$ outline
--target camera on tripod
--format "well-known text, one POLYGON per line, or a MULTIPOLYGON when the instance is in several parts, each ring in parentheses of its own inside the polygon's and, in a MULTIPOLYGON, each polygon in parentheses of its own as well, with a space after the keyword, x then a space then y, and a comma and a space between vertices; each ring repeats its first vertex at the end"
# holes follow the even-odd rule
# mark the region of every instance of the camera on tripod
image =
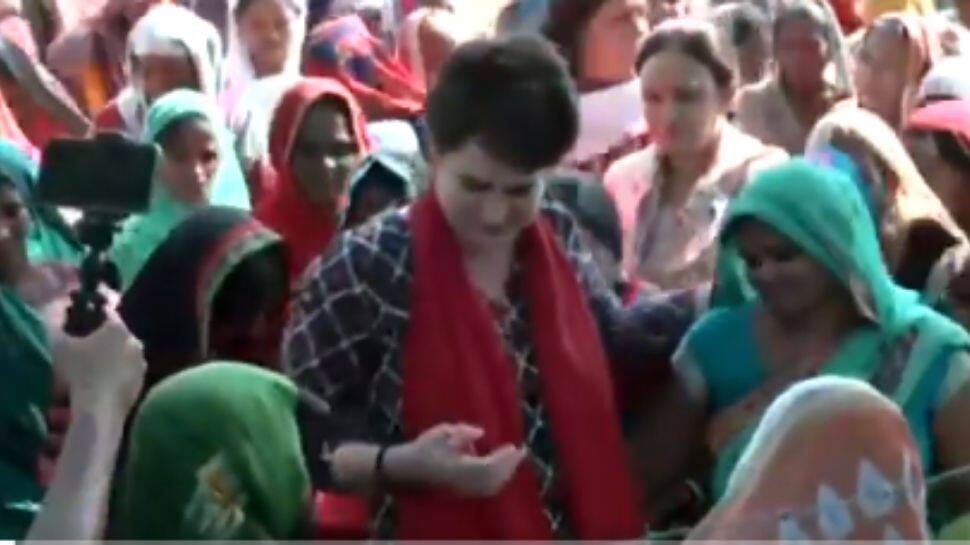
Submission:
POLYGON ((127 216, 147 211, 150 201, 153 177, 158 155, 155 145, 136 142, 117 134, 104 133, 91 140, 59 139, 51 141, 43 152, 38 189, 40 200, 49 205, 78 209, 83 214, 75 227, 77 238, 87 248, 81 265, 79 289, 71 294, 72 303, 68 311, 65 331, 72 336, 86 336, 99 328, 105 320, 104 306, 106 302, 99 289, 102 284, 118 289, 117 271, 107 257, 115 234, 127 216))

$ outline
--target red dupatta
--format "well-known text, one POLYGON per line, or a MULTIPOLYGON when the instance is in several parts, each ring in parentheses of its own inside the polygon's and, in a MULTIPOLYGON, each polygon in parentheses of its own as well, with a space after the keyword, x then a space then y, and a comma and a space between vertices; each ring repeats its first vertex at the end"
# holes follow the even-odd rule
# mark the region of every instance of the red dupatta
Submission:
POLYGON ((339 223, 339 210, 328 216, 306 201, 298 188, 290 167, 290 160, 297 137, 303 121, 312 106, 323 99, 334 98, 345 104, 351 115, 351 128, 362 154, 369 150, 369 143, 366 131, 366 123, 356 102, 348 90, 337 81, 321 78, 304 78, 284 94, 273 116, 270 131, 270 157, 275 183, 268 187, 256 212, 255 217, 282 236, 288 248, 291 280, 297 279, 314 258, 321 254, 335 236, 339 223))
MULTIPOLYGON (((610 376, 600 336, 574 272, 548 223, 541 218, 521 234, 519 258, 524 267, 534 341, 542 384, 542 397, 549 414, 559 469, 572 529, 578 539, 629 539, 641 537, 644 530, 621 436, 610 376)), ((483 454, 504 444, 522 444, 524 435, 516 378, 487 306, 469 282, 461 258, 461 250, 435 196, 430 194, 413 205, 409 218, 413 239, 414 263, 410 324, 404 347, 403 414, 405 436, 409 441, 440 422, 467 422, 486 431, 478 445, 483 454)), ((503 491, 491 499, 465 499, 443 491, 431 490, 397 496, 399 513, 398 539, 548 539, 554 536, 541 504, 538 480, 531 465, 526 460, 503 491)))

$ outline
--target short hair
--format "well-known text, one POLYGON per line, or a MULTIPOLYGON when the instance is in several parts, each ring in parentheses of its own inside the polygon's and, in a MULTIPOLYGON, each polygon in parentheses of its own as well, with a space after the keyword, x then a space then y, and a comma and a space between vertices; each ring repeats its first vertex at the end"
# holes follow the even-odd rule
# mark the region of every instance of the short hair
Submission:
POLYGON ((493 157, 521 170, 529 172, 556 164, 574 144, 579 130, 577 95, 564 63, 549 43, 539 37, 523 36, 474 41, 458 48, 443 68, 438 83, 428 98, 427 116, 432 142, 437 153, 450 153, 474 139, 493 157))
POLYGON ((768 30, 769 24, 767 15, 760 9, 753 5, 740 3, 733 6, 730 15, 729 26, 730 36, 732 45, 736 47, 741 47, 749 42, 755 37, 768 38, 768 30))
POLYGON ((542 29, 543 35, 553 43, 566 60, 573 77, 578 77, 580 72, 582 42, 586 27, 597 12, 609 0, 561 0, 552 3, 549 9, 548 17, 542 29))
POLYGON ((735 80, 734 72, 717 48, 716 28, 710 23, 685 19, 667 21, 658 26, 642 46, 637 56, 636 65, 637 72, 642 71, 645 64, 656 54, 666 51, 674 51, 683 53, 706 67, 711 74, 717 87, 722 91, 729 91, 733 89, 735 80))
POLYGON ((830 19, 824 7, 812 0, 785 0, 780 6, 774 18, 772 29, 773 36, 776 41, 782 25, 793 20, 807 20, 818 26, 827 41, 831 41, 834 30, 832 23, 836 22, 830 19))

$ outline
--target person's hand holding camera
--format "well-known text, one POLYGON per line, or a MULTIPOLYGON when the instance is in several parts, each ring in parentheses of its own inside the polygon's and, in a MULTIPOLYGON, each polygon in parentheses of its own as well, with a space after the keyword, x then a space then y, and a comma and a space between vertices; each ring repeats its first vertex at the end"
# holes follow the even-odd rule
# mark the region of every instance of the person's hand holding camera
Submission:
POLYGON ((114 309, 117 295, 105 293, 108 302, 105 306, 106 321, 98 330, 86 337, 73 337, 64 332, 67 302, 53 304, 48 312, 56 373, 68 384, 73 412, 92 411, 97 414, 127 415, 138 398, 142 388, 146 366, 141 344, 129 331, 114 309))

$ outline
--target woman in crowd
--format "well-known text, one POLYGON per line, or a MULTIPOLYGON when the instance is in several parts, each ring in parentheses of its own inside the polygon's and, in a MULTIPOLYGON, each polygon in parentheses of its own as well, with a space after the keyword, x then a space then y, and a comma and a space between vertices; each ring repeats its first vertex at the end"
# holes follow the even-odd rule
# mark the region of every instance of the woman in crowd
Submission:
POLYGON ((301 449, 296 417, 299 403, 297 388, 286 378, 269 371, 232 363, 213 363, 172 376, 150 391, 135 417, 130 442, 128 463, 121 478, 118 520, 123 540, 266 540, 281 541, 310 538, 313 512, 310 481, 301 449))
POLYGON ((173 230, 152 254, 135 281, 123 296, 119 312, 134 335, 143 343, 147 362, 146 389, 181 370, 209 361, 228 360, 244 362, 272 369, 278 367, 278 355, 286 303, 289 297, 286 255, 280 237, 254 220, 244 211, 222 207, 211 207, 197 211, 173 230))
POLYGON ((257 210, 256 217, 283 237, 289 257, 290 277, 295 281, 315 258, 324 252, 337 233, 347 202, 347 190, 351 175, 361 158, 369 149, 366 125, 359 107, 349 91, 336 81, 320 78, 306 78, 285 93, 274 115, 270 133, 270 158, 277 179, 257 210))
POLYGON ((875 222, 888 268, 898 283, 911 289, 922 290, 933 265, 948 248, 966 244, 966 235, 953 220, 943 204, 927 184, 894 131, 875 114, 858 108, 843 108, 832 112, 820 120, 809 139, 806 152, 807 156, 831 163, 849 174, 862 190, 875 222))
POLYGON ((30 28, 25 20, 13 13, 0 18, 0 90, 10 106, 19 124, 34 145, 42 150, 53 137, 75 136, 80 137, 86 134, 91 124, 64 87, 43 63, 30 28))
POLYGON ((312 30, 306 46, 304 73, 309 76, 335 79, 351 91, 369 121, 396 119, 412 121, 418 119, 424 112, 426 90, 377 37, 372 35, 362 20, 356 15, 349 15, 323 21, 312 30))
POLYGON ((306 20, 307 10, 305 0, 230 0, 230 21, 228 55, 226 65, 227 84, 222 106, 234 118, 238 106, 246 103, 245 93, 253 81, 280 74, 297 75, 300 70, 301 54, 306 33, 306 20))
POLYGON ((636 65, 640 71, 646 115, 654 141, 648 148, 621 159, 606 174, 605 182, 619 209, 624 238, 624 269, 631 280, 640 280, 655 289, 674 289, 694 287, 712 280, 715 265, 716 237, 728 204, 754 170, 785 158, 783 150, 769 147, 733 127, 725 117, 734 94, 734 73, 715 51, 713 26, 686 20, 667 23, 654 31, 642 48, 636 65))
POLYGON ((767 144, 779 146, 792 154, 802 153, 810 132, 819 118, 834 107, 851 99, 853 94, 848 58, 837 20, 825 0, 791 0, 781 5, 775 16, 772 41, 775 71, 771 77, 741 90, 737 100, 737 123, 741 129, 767 144))
POLYGON ((417 189, 414 180, 419 174, 416 169, 402 158, 386 153, 375 153, 369 157, 353 176, 350 186, 347 210, 344 216, 344 228, 355 228, 365 223, 374 217, 389 209, 399 208, 416 198, 417 189))
POLYGON ((770 405, 731 477, 727 492, 717 506, 690 535, 686 543, 745 540, 789 542, 815 540, 854 541, 902 541, 916 543, 927 542, 925 490, 919 452, 905 418, 892 402, 863 381, 833 377, 822 377, 801 382, 787 390, 770 405))
POLYGON ((558 48, 567 61, 574 80, 580 92, 580 134, 574 149, 565 158, 566 165, 600 175, 618 158, 645 146, 647 129, 643 115, 641 87, 634 68, 637 47, 648 31, 646 0, 566 0, 551 3, 543 32, 558 48))
POLYGON ((402 538, 547 539, 560 534, 586 538, 634 538, 644 532, 623 451, 607 360, 617 372, 657 357, 671 339, 648 324, 659 305, 639 304, 625 311, 596 268, 570 216, 557 207, 541 207, 541 170, 557 163, 573 143, 578 130, 578 110, 567 72, 549 46, 536 38, 516 37, 503 40, 473 42, 460 47, 448 62, 429 101, 429 124, 437 157, 432 191, 407 208, 390 213, 338 239, 325 258, 309 269, 294 307, 284 349, 284 366, 299 384, 329 404, 331 413, 300 418, 304 447, 316 486, 376 495, 374 526, 378 535, 402 538), (406 494, 394 491, 426 489, 431 493, 406 494))
POLYGON ((46 58, 50 68, 65 84, 85 113, 92 117, 102 110, 127 84, 124 69, 128 34, 138 20, 155 5, 170 2, 170 0, 107 0, 99 12, 57 39, 48 49, 46 58))
POLYGON ((144 140, 158 144, 163 150, 153 187, 149 210, 144 214, 129 219, 115 241, 112 251, 112 260, 119 269, 122 287, 126 288, 130 286, 149 257, 170 232, 195 209, 211 204, 249 209, 249 200, 244 178, 233 152, 228 132, 223 123, 221 114, 208 97, 194 91, 176 90, 155 101, 148 113, 144 140))
POLYGON ((901 130, 918 99, 919 87, 924 77, 938 59, 944 55, 939 37, 926 19, 911 15, 895 13, 881 17, 866 28, 857 52, 854 78, 860 105, 878 115, 895 130, 901 130))
POLYGON ((694 325, 674 361, 680 379, 673 384, 664 426, 690 431, 679 445, 669 445, 667 473, 674 481, 705 448, 715 456, 710 478, 715 499, 733 491, 728 479, 734 469, 743 473, 748 466, 736 465, 766 408, 791 384, 815 375, 844 376, 864 380, 895 402, 905 416, 927 474, 965 466, 970 459, 970 441, 964 421, 970 402, 970 338, 962 328, 918 302, 918 295, 895 284, 885 266, 870 211, 855 183, 839 172, 799 159, 758 175, 732 205, 722 236, 714 310, 694 325))
POLYGON ((769 68, 771 43, 771 30, 767 14, 754 5, 740 2, 730 2, 713 9, 710 18, 718 28, 721 39, 731 51, 736 65, 739 86, 745 86, 762 82, 769 68))
POLYGON ((127 70, 130 75, 129 85, 95 117, 96 129, 100 131, 117 131, 133 139, 139 139, 143 133, 146 115, 153 102, 162 96, 177 89, 197 90, 215 102, 219 95, 222 59, 222 46, 217 32, 211 25, 184 7, 173 5, 162 5, 154 8, 139 20, 128 36, 127 70))
MULTIPOLYGON (((907 132, 907 147, 924 175, 964 233, 970 232, 970 202, 967 198, 967 188, 970 183, 970 101, 944 101, 929 105, 915 112, 909 121, 907 132)), ((966 327, 970 327, 970 282, 970 276, 966 266, 970 260, 970 249, 962 246, 948 251, 937 263, 924 291, 925 301, 954 318, 966 327)))

